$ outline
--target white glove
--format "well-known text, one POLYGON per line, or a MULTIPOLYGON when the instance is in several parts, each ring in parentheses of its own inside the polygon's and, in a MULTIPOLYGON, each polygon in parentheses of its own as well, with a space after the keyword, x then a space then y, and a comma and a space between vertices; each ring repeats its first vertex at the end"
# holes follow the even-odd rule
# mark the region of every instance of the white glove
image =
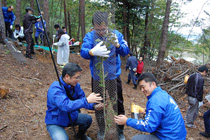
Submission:
POLYGON ((203 101, 199 101, 199 108, 203 106, 203 101))
POLYGON ((59 45, 58 44, 58 42, 52 44, 55 46, 59 45))
POLYGON ((101 46, 103 43, 103 41, 102 41, 98 43, 94 48, 89 51, 89 54, 92 56, 98 56, 105 57, 109 57, 109 55, 110 51, 108 50, 107 49, 105 45, 101 46))
POLYGON ((133 70, 135 73, 137 69, 135 68, 133 68, 133 70))
POLYGON ((57 35, 53 35, 53 38, 57 37, 55 36, 57 35))
POLYGON ((13 25, 10 25, 10 29, 12 29, 13 25))
POLYGON ((109 42, 116 47, 119 46, 118 38, 116 34, 112 33, 112 34, 108 39, 109 42))

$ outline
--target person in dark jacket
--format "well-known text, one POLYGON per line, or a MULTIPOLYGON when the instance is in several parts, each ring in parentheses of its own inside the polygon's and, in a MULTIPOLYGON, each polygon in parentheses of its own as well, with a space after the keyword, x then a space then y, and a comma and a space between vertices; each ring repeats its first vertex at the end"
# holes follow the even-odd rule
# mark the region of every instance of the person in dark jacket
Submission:
POLYGON ((187 84, 186 94, 188 95, 188 100, 189 106, 186 113, 185 119, 186 119, 185 123, 188 128, 194 128, 194 122, 198 114, 199 106, 199 102, 202 102, 203 98, 203 94, 204 78, 208 72, 208 68, 204 65, 204 66, 199 67, 198 72, 192 74, 189 78, 187 84))
POLYGON ((14 38, 13 34, 12 29, 14 22, 14 21, 16 18, 16 17, 13 12, 14 8, 12 5, 8 7, 2 7, 2 10, 4 18, 5 23, 5 27, 6 31, 5 29, 6 35, 6 37, 7 35, 8 37, 7 32, 9 32, 9 38, 14 39, 14 38))
POLYGON ((136 57, 132 55, 134 54, 131 52, 128 54, 128 57, 126 65, 126 72, 128 68, 129 69, 128 80, 126 83, 129 84, 132 78, 133 85, 134 85, 133 89, 137 89, 137 85, 135 77, 135 73, 137 69, 138 61, 136 57))
POLYGON ((60 79, 60 83, 57 81, 53 82, 50 87, 47 94, 47 108, 45 120, 46 126, 51 138, 54 140, 67 140, 69 139, 67 134, 65 130, 65 127, 74 126, 79 125, 79 129, 77 134, 77 138, 81 140, 91 140, 91 138, 85 135, 85 134, 87 130, 90 126, 92 122, 92 118, 90 115, 82 113, 79 112, 79 109, 84 108, 91 110, 95 109, 99 109, 103 108, 103 104, 97 104, 97 105, 94 103, 100 103, 102 99, 99 94, 92 93, 87 97, 85 97, 85 93, 84 92, 81 88, 79 83, 81 75, 82 70, 80 66, 74 63, 67 63, 64 67, 62 72, 62 76, 58 79, 60 79))
POLYGON ((131 139, 134 140, 185 140, 186 138, 187 133, 182 115, 180 110, 177 104, 173 98, 165 91, 161 89, 162 88, 158 86, 157 81, 155 77, 152 73, 147 72, 142 74, 141 73, 139 87, 140 85, 140 91, 146 96, 148 100, 146 104, 146 108, 145 113, 146 111, 145 119, 139 119, 141 120, 136 119, 128 118, 124 115, 119 115, 114 117, 115 122, 119 125, 126 125, 131 127, 140 131, 151 133, 150 135, 146 134, 136 135, 131 139))
MULTIPOLYGON (((205 132, 200 132, 200 136, 201 135, 207 138, 210 138, 210 109, 203 114, 203 115, 205 130, 205 132)), ((210 104, 209 100, 207 104, 210 105, 210 104)))
MULTIPOLYGON (((129 49, 127 43, 124 39, 122 34, 118 30, 108 29, 108 16, 109 16, 107 12, 96 11, 93 16, 92 23, 94 27, 93 31, 89 32, 85 35, 80 53, 83 58, 90 60, 90 68, 92 79, 92 91, 96 92, 100 92, 103 96, 102 81, 101 75, 99 72, 102 65, 104 66, 103 72, 105 73, 105 88, 109 95, 110 99, 116 99, 118 105, 113 107, 117 114, 125 114, 124 106, 123 103, 122 84, 120 76, 121 72, 121 61, 120 57, 125 56, 129 53, 129 49), (99 61, 102 57, 105 61, 99 61), (102 44, 106 42, 106 45, 102 44)), ((95 111, 96 118, 98 123, 99 129, 97 136, 97 139, 100 140, 105 138, 105 129, 104 112, 100 110, 101 111, 95 111)), ((125 140, 124 131, 124 125, 117 125, 118 140, 125 140)))
POLYGON ((23 24, 24 31, 24 35, 26 39, 27 44, 26 49, 26 55, 24 55, 28 58, 33 59, 33 56, 32 58, 31 54, 35 54, 34 49, 34 42, 32 37, 33 29, 33 24, 34 24, 39 21, 40 21, 40 16, 36 16, 32 15, 33 9, 29 7, 26 7, 26 14, 24 15, 23 24))

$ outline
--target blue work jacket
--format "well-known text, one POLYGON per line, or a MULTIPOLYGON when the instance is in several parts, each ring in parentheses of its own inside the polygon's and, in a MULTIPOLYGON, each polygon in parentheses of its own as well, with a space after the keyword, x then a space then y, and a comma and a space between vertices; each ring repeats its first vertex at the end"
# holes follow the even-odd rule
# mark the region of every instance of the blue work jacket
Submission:
POLYGON ((157 87, 152 93, 151 95, 147 97, 148 101, 146 105, 146 115, 144 120, 142 119, 140 120, 128 118, 126 124, 129 126, 141 131, 146 132, 152 133, 162 140, 185 140, 187 134, 184 122, 182 115, 178 106, 174 100, 167 92, 163 90, 159 87, 157 87))
POLYGON ((60 80, 62 85, 60 85, 58 81, 53 82, 50 87, 47 94, 47 108, 48 108, 46 112, 45 123, 48 124, 60 125, 61 126, 66 127, 71 125, 71 122, 69 118, 68 113, 70 113, 72 121, 75 122, 77 119, 79 111, 78 110, 82 108, 84 108, 92 110, 94 109, 92 103, 88 103, 86 99, 84 91, 81 88, 79 83, 74 87, 68 85, 63 81, 61 77, 60 76, 60 80), (70 100, 67 95, 66 92, 66 90, 69 91, 72 96, 74 100, 70 100))
MULTIPOLYGON (((127 43, 123 38, 123 36, 119 31, 115 30, 111 31, 117 36, 120 46, 121 47, 117 48, 111 44, 107 48, 111 51, 108 58, 103 58, 106 60, 103 62, 104 68, 104 73, 106 76, 106 80, 112 80, 117 78, 121 73, 121 61, 120 56, 125 56, 129 53, 129 49, 127 43)), ((83 58, 90 60, 90 68, 93 79, 98 80, 100 79, 98 73, 99 75, 99 71, 97 68, 97 63, 100 62, 99 57, 93 56, 90 55, 89 52, 91 49, 95 47, 98 43, 104 39, 104 38, 101 37, 97 35, 95 30, 93 30, 85 35, 80 53, 83 58)))
POLYGON ((46 24, 45 20, 43 20, 44 26, 43 28, 43 26, 41 21, 35 23, 35 27, 37 32, 44 32, 42 29, 44 29, 45 26, 46 28, 46 24), (41 28, 41 29, 40 29, 40 28, 41 28))
POLYGON ((9 12, 8 9, 8 7, 2 7, 3 17, 4 15, 4 21, 6 22, 10 22, 10 25, 13 25, 14 23, 14 19, 15 21, 16 17, 12 11, 9 12))
POLYGON ((132 70, 135 68, 137 68, 138 64, 138 61, 136 57, 134 56, 130 56, 127 60, 126 67, 126 71, 129 67, 131 71, 132 70))

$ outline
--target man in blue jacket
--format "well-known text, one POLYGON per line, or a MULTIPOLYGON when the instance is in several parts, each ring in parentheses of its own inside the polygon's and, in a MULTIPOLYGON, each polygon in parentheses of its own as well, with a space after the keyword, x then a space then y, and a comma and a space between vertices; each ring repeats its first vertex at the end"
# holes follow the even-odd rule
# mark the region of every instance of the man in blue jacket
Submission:
POLYGON ((14 38, 12 30, 12 27, 14 23, 14 21, 16 18, 13 12, 14 8, 12 5, 8 7, 2 7, 2 10, 4 18, 5 23, 5 27, 6 31, 5 29, 6 35, 6 37, 7 35, 8 37, 7 32, 9 32, 9 38, 15 39, 14 38))
MULTIPOLYGON (((110 29, 108 27, 108 13, 106 12, 97 11, 93 16, 92 23, 94 27, 93 31, 89 32, 85 35, 80 53, 83 58, 90 60, 90 67, 92 78, 92 88, 93 92, 100 92, 102 97, 102 92, 103 90, 101 85, 103 80, 105 80, 105 88, 107 89, 110 99, 115 99, 117 96, 117 106, 118 114, 125 114, 123 103, 122 87, 122 83, 120 78, 121 70, 121 63, 120 56, 125 56, 129 53, 129 49, 127 43, 123 38, 123 35, 119 31, 110 29), (104 79, 100 77, 100 69, 103 65, 104 70, 103 70, 105 77, 104 79)), ((101 111, 95 111, 96 118, 99 126, 99 131, 97 135, 97 140, 104 139, 105 124, 104 119, 104 113, 101 111)), ((117 127, 118 133, 118 139, 125 140, 123 132, 125 126, 123 125, 117 127)))
POLYGON ((90 140, 92 139, 85 135, 85 133, 90 126, 92 122, 92 119, 90 115, 81 113, 80 114, 79 109, 84 108, 92 110, 95 108, 96 109, 100 109, 101 104, 95 105, 95 103, 99 103, 102 99, 99 94, 92 93, 87 97, 85 97, 85 93, 84 92, 81 88, 79 82, 81 76, 81 72, 82 70, 80 66, 74 63, 67 63, 64 67, 62 72, 62 76, 60 78, 60 83, 57 81, 53 82, 48 91, 47 96, 47 108, 45 120, 46 126, 48 131, 50 135, 53 140, 67 140, 69 139, 67 134, 65 130, 65 126, 66 127, 74 125, 79 125, 79 129, 77 135, 78 138, 82 140, 90 140))
MULTIPOLYGON (((35 40, 37 45, 39 45, 38 39, 40 35, 41 43, 39 44, 43 44, 44 40, 44 29, 45 26, 46 29, 46 24, 45 20, 43 20, 44 25, 44 27, 43 27, 42 22, 42 21, 39 21, 35 23, 36 32, 35 35, 35 40)), ((42 17, 44 13, 42 10, 41 13, 42 17)))
POLYGON ((174 140, 185 140, 186 138, 186 134, 187 134, 183 118, 179 108, 177 104, 171 96, 165 91, 158 87, 156 79, 152 73, 146 72, 141 75, 139 79, 140 81, 139 85, 140 87, 141 92, 147 96, 146 113, 145 119, 138 120, 136 119, 128 118, 124 115, 119 115, 114 118, 116 123, 120 125, 122 125, 126 124, 126 125, 138 130, 145 132, 151 133, 151 135, 136 135, 131 139, 134 140, 139 140, 143 139, 154 140, 169 140, 167 139, 174 140))
POLYGON ((138 61, 136 57, 132 55, 134 54, 131 52, 128 54, 128 59, 126 65, 126 72, 128 68, 130 72, 129 71, 128 77, 128 81, 125 83, 129 84, 132 78, 132 81, 134 85, 133 89, 137 89, 137 85, 135 77, 135 73, 137 69, 138 63, 138 61))

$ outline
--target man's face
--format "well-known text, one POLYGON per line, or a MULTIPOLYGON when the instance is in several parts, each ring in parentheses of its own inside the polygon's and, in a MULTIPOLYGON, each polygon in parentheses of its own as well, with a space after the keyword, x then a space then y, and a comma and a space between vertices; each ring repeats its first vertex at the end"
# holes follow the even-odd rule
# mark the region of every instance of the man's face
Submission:
POLYGON ((208 74, 206 73, 208 72, 204 71, 202 73, 201 71, 201 76, 204 77, 208 74))
POLYGON ((19 31, 21 29, 19 27, 15 27, 17 28, 15 29, 19 31))
POLYGON ((145 80, 141 80, 139 83, 140 89, 140 91, 144 93, 145 96, 150 96, 154 89, 157 87, 155 82, 145 82, 145 80))
POLYGON ((65 76, 66 81, 65 81, 68 85, 75 86, 76 86, 76 85, 80 80, 81 72, 76 72, 74 76, 71 77, 68 75, 65 76))
POLYGON ((29 9, 28 13, 31 14, 34 12, 30 10, 29 9))
POLYGON ((108 32, 108 29, 106 25, 104 24, 100 25, 96 24, 95 23, 94 28, 96 32, 99 36, 104 37, 104 34, 105 36, 108 32))
POLYGON ((8 8, 9 13, 10 12, 14 10, 14 7, 12 5, 11 8, 8 8))

